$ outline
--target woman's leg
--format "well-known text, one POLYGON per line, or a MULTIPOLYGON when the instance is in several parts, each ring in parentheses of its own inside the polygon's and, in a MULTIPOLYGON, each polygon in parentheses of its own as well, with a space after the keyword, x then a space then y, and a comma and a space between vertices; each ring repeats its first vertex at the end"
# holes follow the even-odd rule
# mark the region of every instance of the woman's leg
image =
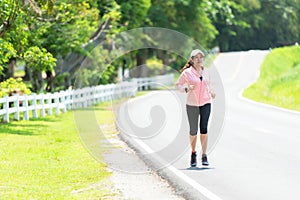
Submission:
POLYGON ((207 131, 208 122, 211 110, 211 104, 205 104, 205 105, 200 107, 200 140, 202 148, 202 164, 204 165, 208 165, 207 156, 206 154, 208 141, 208 134, 207 136, 208 129, 207 131))
POLYGON ((190 143, 192 152, 191 155, 191 162, 190 160, 191 167, 196 167, 197 163, 197 161, 196 156, 197 158, 196 149, 197 135, 198 127, 199 111, 199 107, 195 106, 191 106, 187 105, 186 108, 187 108, 187 112, 190 129, 190 143))
POLYGON ((202 155, 206 154, 208 139, 208 135, 206 134, 200 134, 200 139, 202 150, 202 155))
POLYGON ((196 152, 196 145, 197 139, 197 135, 190 135, 190 143, 192 152, 196 152))
POLYGON ((190 130, 190 141, 192 153, 196 151, 197 133, 198 129, 199 112, 199 107, 197 106, 192 106, 188 105, 186 106, 188 119, 190 130))

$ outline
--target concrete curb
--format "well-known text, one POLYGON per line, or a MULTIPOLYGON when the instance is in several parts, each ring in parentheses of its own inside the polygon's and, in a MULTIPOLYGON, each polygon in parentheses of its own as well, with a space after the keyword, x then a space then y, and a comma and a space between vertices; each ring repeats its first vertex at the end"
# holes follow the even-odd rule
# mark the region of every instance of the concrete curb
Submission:
POLYGON ((182 180, 179 176, 170 170, 166 167, 162 169, 156 170, 154 170, 159 168, 159 164, 157 164, 157 159, 151 156, 145 156, 142 154, 146 152, 144 152, 138 147, 139 145, 135 142, 121 133, 119 133, 118 136, 121 140, 127 144, 131 149, 135 151, 137 156, 150 168, 158 175, 164 179, 172 186, 174 190, 176 195, 180 196, 186 199, 206 199, 206 197, 197 190, 195 188, 191 187, 191 185, 182 180))

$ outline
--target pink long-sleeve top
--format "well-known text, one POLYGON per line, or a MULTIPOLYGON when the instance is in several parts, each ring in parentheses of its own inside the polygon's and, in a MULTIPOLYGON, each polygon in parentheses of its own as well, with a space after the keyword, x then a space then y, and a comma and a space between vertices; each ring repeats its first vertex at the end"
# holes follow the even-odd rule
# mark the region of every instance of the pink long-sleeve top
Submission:
POLYGON ((196 106, 202 106, 208 103, 211 103, 211 97, 210 93, 209 80, 205 78, 205 68, 203 68, 202 72, 201 76, 194 67, 189 67, 182 72, 176 84, 176 88, 181 92, 185 92, 185 88, 187 88, 187 85, 194 85, 194 89, 189 91, 188 90, 186 103, 187 105, 196 106), (200 78, 202 75, 202 80, 201 82, 200 78))

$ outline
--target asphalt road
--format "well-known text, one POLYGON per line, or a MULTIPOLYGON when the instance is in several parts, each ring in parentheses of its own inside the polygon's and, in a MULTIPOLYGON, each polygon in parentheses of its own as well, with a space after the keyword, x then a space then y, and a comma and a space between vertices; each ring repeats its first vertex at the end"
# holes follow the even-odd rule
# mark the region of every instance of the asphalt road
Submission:
MULTIPOLYGON (((127 102, 119 110, 117 123, 125 139, 140 153, 140 157, 145 159, 155 169, 172 183, 187 199, 226 199, 230 200, 277 199, 300 199, 300 186, 300 114, 282 109, 253 102, 242 97, 241 93, 250 83, 254 82, 258 75, 260 65, 269 51, 249 51, 244 52, 221 53, 217 58, 214 64, 222 80, 225 96, 216 94, 219 102, 213 101, 213 111, 210 126, 222 126, 221 131, 210 133, 209 154, 210 167, 205 168, 200 165, 196 168, 189 168, 190 151, 189 153, 188 130, 184 102, 186 96, 173 90, 156 92, 127 102), (224 110, 219 111, 220 100, 224 101, 225 116, 223 119, 224 110)), ((197 149, 201 152, 199 142, 197 149)))

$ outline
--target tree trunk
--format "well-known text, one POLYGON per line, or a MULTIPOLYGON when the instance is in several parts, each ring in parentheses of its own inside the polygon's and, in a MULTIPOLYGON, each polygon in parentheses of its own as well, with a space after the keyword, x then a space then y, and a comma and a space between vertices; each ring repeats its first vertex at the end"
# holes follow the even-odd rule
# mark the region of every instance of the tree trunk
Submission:
POLYGON ((47 72, 46 70, 47 79, 46 77, 47 83, 46 90, 47 92, 51 92, 53 88, 53 83, 54 77, 52 72, 48 70, 47 72))
POLYGON ((7 78, 14 77, 14 73, 17 66, 17 59, 15 58, 11 58, 8 65, 9 66, 8 69, 6 77, 7 75, 7 78))
POLYGON ((169 54, 167 54, 167 52, 163 50, 159 50, 158 48, 157 52, 158 50, 158 57, 161 61, 162 60, 163 65, 163 69, 161 73, 163 75, 167 73, 167 67, 170 63, 169 62, 169 54))
POLYGON ((71 87, 71 77, 69 76, 64 76, 64 88, 65 90, 69 89, 73 89, 69 87, 71 87))
POLYGON ((26 64, 24 68, 25 72, 25 76, 23 78, 24 81, 30 81, 32 76, 31 73, 31 71, 27 66, 26 64))
POLYGON ((38 93, 42 91, 43 91, 43 87, 44 81, 42 77, 42 75, 40 71, 33 70, 32 75, 31 84, 32 82, 32 91, 38 93))
POLYGON ((140 49, 136 55, 137 67, 137 77, 147 77, 148 75, 148 69, 146 64, 148 52, 148 49, 140 49))
POLYGON ((16 66, 17 61, 16 58, 13 58, 9 60, 8 67, 4 67, 3 71, 3 75, 0 75, 0 82, 4 81, 9 78, 12 77, 14 77, 14 73, 16 66))
MULTIPOLYGON (((80 67, 82 63, 86 58, 86 55, 76 53, 72 52, 62 61, 64 62, 59 63, 55 70, 55 76, 65 73, 69 73, 69 77, 67 79, 65 83, 70 84, 72 79, 74 78, 76 72, 80 67)), ((105 39, 106 35, 105 31, 111 28, 109 28, 111 20, 110 18, 101 24, 95 33, 91 37, 89 42, 84 45, 83 44, 83 49, 87 51, 98 45, 99 43, 105 39)), ((67 89, 70 85, 65 85, 67 89)))

